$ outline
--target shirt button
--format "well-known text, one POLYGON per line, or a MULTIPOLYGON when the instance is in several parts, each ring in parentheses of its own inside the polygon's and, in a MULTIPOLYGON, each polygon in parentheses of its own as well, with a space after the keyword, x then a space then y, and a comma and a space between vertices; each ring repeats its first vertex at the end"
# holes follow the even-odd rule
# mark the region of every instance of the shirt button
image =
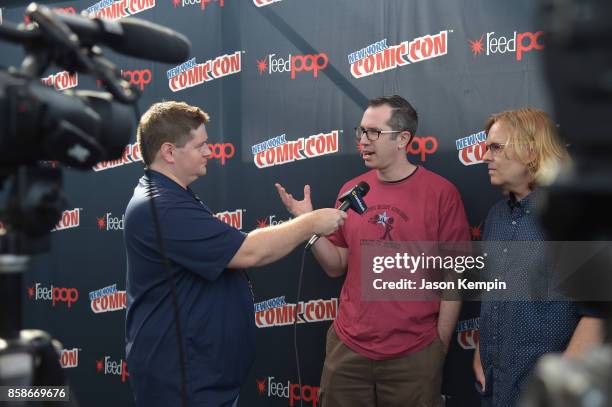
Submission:
POLYGON ((528 214, 530 213, 530 210, 528 210, 524 211, 528 214))
POLYGON ((507 251, 507 248, 504 248, 503 251, 505 253, 507 253, 508 249, 507 251))
POLYGON ((516 225, 518 223, 516 221, 512 221, 512 225, 516 225))
POLYGON ((498 306, 496 305, 492 307, 494 308, 492 309, 497 310, 498 308, 498 306))

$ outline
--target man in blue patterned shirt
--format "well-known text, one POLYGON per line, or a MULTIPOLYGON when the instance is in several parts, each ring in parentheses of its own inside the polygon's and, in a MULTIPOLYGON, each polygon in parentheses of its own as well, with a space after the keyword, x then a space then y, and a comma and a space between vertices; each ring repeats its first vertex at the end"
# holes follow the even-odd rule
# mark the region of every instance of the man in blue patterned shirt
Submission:
MULTIPOLYGON (((519 109, 491 115, 486 125, 486 153, 484 157, 492 185, 499 186, 507 197, 491 208, 485 221, 483 240, 496 242, 500 250, 488 265, 494 273, 511 276, 523 284, 517 289, 522 292, 538 291, 535 285, 546 279, 537 277, 546 267, 543 251, 545 235, 536 215, 538 197, 537 186, 550 182, 563 162, 569 159, 566 149, 559 139, 555 125, 544 111, 533 109, 519 109), (534 242, 528 245, 511 244, 524 241, 534 242), (518 246, 526 249, 519 252, 512 249, 518 246)), ((473 367, 484 406, 510 407, 515 406, 538 358, 547 352, 560 352, 569 357, 579 354, 601 342, 603 334, 603 321, 585 307, 569 301, 501 301, 483 301, 481 306, 480 325, 480 342, 475 351, 473 367)))

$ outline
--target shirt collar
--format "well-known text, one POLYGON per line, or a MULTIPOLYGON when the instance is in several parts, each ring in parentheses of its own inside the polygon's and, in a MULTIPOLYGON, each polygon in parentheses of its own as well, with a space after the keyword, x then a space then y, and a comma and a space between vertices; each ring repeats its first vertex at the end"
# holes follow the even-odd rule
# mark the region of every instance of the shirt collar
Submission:
POLYGON ((536 190, 532 191, 521 200, 517 200, 515 194, 511 192, 508 199, 508 205, 511 211, 515 208, 520 208, 524 210, 531 211, 535 210, 539 196, 539 192, 536 190))
MULTIPOLYGON (((194 199, 201 205, 210 213, 212 214, 212 211, 204 203, 200 198, 190 187, 184 188, 178 183, 162 173, 154 170, 149 169, 148 174, 151 174, 151 178, 154 184, 158 184, 163 187, 179 191, 188 193, 190 197, 194 199)), ((146 172, 143 178, 145 184, 147 184, 147 173, 146 172)))
POLYGON ((149 169, 145 174, 145 179, 147 178, 147 174, 150 174, 151 180, 165 187, 185 191, 183 187, 175 181, 170 178, 159 171, 149 169))

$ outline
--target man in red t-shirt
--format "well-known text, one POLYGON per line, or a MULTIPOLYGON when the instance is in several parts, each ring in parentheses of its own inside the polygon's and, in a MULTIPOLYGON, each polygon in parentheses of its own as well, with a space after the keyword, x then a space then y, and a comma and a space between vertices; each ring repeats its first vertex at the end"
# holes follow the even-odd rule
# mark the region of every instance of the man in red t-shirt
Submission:
MULTIPOLYGON (((322 237, 312 246, 313 253, 326 273, 333 278, 347 274, 341 293, 338 317, 327 333, 325 364, 322 371, 320 399, 323 407, 373 407, 439 406, 443 364, 459 314, 460 301, 362 301, 360 268, 362 240, 411 241, 469 241, 469 228, 460 194, 448 180, 408 161, 406 151, 416 131, 418 121, 416 111, 405 99, 395 95, 371 100, 356 131, 356 136, 365 165, 372 170, 347 182, 340 190, 341 194, 363 180, 371 186, 364 200, 369 208, 362 216, 350 211, 344 226, 327 238, 322 237)), ((276 184, 280 197, 291 214, 297 217, 312 210, 309 185, 304 186, 304 200, 298 201, 280 185, 276 184)))

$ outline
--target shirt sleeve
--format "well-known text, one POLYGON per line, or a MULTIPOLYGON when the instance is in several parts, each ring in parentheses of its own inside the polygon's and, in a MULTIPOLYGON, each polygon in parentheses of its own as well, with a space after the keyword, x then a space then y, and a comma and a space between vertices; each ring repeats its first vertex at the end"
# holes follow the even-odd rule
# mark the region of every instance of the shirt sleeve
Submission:
POLYGON ((241 246, 247 235, 221 221, 213 216, 196 202, 185 202, 176 205, 166 210, 162 220, 162 233, 166 254, 171 261, 205 278, 210 281, 214 281, 223 271, 241 246))
POLYGON ((449 191, 443 196, 440 209, 439 241, 471 241, 470 237, 469 226, 461 197, 458 191, 455 187, 451 187, 449 191))
POLYGON ((604 319, 602 318, 608 318, 610 313, 608 303, 602 302, 577 302, 576 305, 577 311, 580 316, 583 316, 604 319))

